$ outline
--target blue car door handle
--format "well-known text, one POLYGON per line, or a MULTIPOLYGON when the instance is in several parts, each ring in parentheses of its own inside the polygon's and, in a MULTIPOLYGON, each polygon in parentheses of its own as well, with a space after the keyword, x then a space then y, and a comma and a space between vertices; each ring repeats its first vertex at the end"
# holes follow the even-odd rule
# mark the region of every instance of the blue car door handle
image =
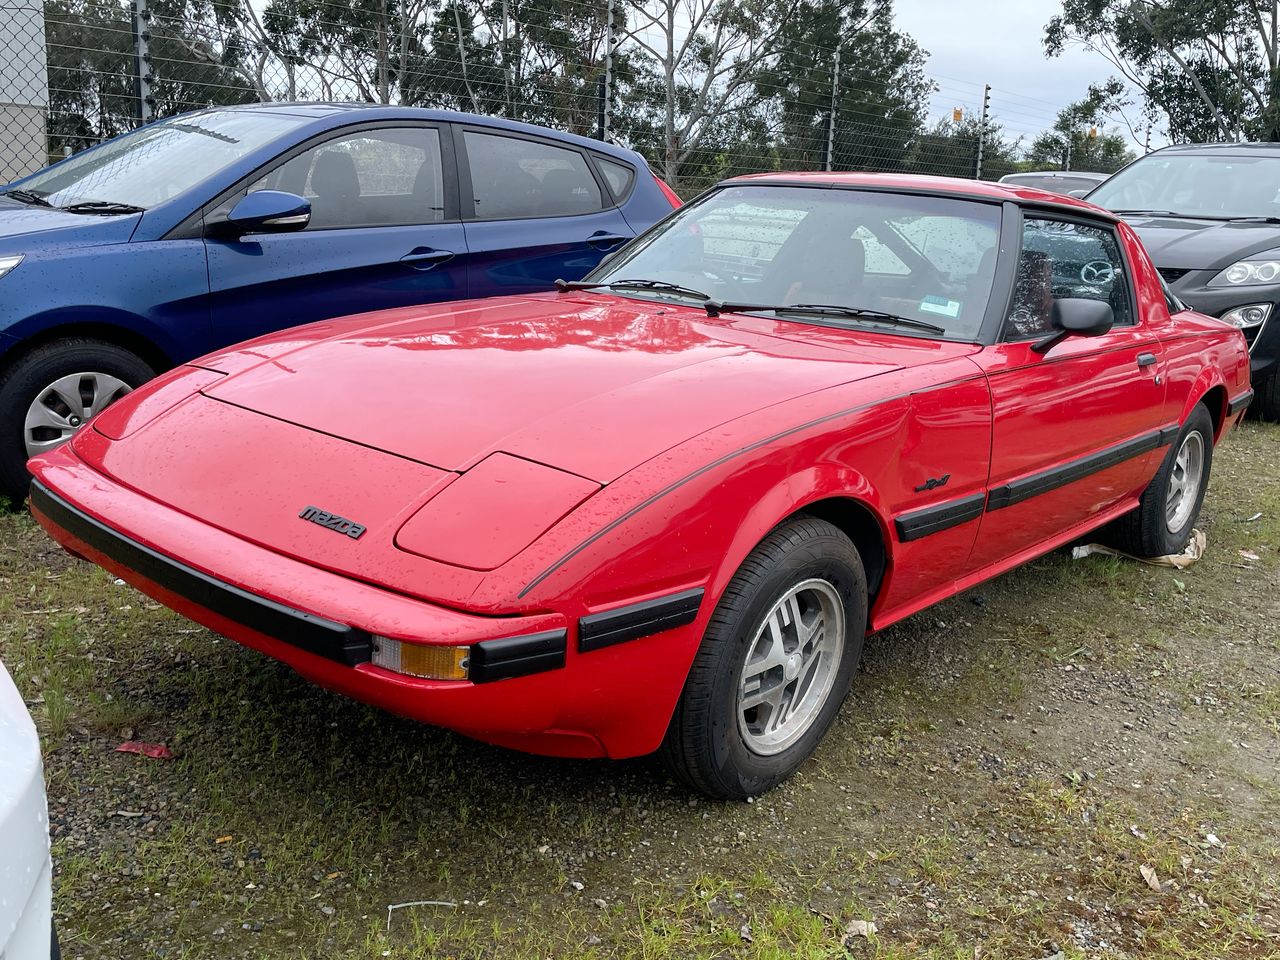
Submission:
POLYGON ((589 237, 586 242, 593 247, 599 249, 606 250, 625 242, 631 239, 631 237, 622 235, 612 234, 602 231, 598 231, 589 237))
POLYGON ((451 259, 456 255, 451 251, 439 250, 423 247, 419 247, 399 259, 404 263, 417 270, 428 270, 451 259))

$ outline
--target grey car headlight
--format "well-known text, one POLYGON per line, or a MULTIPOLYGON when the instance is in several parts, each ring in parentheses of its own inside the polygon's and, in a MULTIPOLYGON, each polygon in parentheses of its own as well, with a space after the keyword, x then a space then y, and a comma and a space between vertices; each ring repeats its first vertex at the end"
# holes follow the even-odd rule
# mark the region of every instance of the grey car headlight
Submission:
POLYGON ((1218 274, 1206 285, 1212 287, 1231 287, 1280 283, 1280 259, 1239 260, 1218 274))
POLYGON ((1272 309, 1272 304, 1267 303, 1245 305, 1233 308, 1222 314, 1220 319, 1242 329, 1247 329, 1259 326, 1266 321, 1272 309))
POLYGON ((0 278, 2 278, 20 264, 24 260, 24 255, 0 256, 0 278))

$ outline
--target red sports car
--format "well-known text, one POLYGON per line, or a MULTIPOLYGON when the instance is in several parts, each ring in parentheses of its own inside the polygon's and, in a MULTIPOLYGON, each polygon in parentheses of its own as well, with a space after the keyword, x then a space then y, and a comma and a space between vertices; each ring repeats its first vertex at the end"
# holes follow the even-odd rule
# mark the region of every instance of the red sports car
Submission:
POLYGON ((320 684, 398 713, 496 743, 551 755, 629 757, 661 749, 680 778, 715 797, 745 797, 767 789, 796 769, 828 729, 850 687, 865 635, 1104 525, 1123 549, 1146 556, 1177 552, 1186 545, 1206 489, 1213 450, 1251 400, 1246 344, 1236 328, 1185 309, 1167 291, 1132 231, 1116 217, 1082 202, 1040 191, 956 180, 877 175, 792 174, 732 179, 687 205, 561 292, 402 309, 315 324, 262 338, 180 367, 109 408, 63 448, 33 460, 32 510, 58 541, 209 628, 285 662, 320 684))

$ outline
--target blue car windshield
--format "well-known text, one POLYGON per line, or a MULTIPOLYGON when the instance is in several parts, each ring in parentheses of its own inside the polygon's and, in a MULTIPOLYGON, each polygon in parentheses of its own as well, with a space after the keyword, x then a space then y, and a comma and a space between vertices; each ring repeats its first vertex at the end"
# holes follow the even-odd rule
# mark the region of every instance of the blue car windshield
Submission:
POLYGON ((305 118, 275 112, 222 110, 193 114, 152 123, 36 174, 21 183, 20 188, 57 207, 96 202, 149 208, 180 194, 258 148, 305 122, 305 118))

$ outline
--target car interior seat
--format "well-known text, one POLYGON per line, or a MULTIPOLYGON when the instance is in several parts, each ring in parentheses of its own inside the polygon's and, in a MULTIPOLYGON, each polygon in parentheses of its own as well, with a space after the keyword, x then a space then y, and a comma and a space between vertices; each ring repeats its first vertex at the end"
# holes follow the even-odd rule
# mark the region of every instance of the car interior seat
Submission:
POLYGON ((311 176, 311 191, 315 198, 312 215, 312 224, 325 226, 355 223, 356 206, 360 196, 360 188, 354 160, 349 154, 333 150, 319 152, 311 176))
POLYGON ((866 250, 862 239, 848 234, 847 229, 834 236, 816 242, 821 254, 816 256, 812 250, 795 264, 791 275, 792 281, 782 299, 781 303, 812 303, 859 306, 868 306, 861 301, 866 269, 866 250))

